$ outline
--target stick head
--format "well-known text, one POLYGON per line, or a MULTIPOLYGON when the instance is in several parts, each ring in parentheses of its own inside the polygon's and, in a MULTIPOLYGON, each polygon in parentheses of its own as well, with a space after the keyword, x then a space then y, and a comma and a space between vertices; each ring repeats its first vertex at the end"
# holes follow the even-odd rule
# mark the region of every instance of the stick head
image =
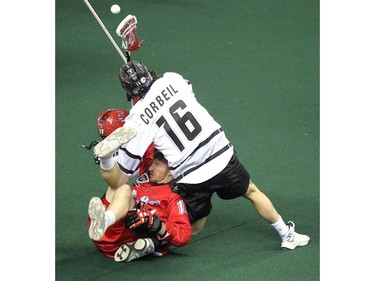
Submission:
POLYGON ((136 33, 137 18, 136 17, 132 15, 128 15, 118 26, 116 30, 116 34, 120 37, 122 38, 122 47, 128 52, 133 52, 139 49, 139 48, 142 44, 144 40, 140 41, 139 40, 136 33))

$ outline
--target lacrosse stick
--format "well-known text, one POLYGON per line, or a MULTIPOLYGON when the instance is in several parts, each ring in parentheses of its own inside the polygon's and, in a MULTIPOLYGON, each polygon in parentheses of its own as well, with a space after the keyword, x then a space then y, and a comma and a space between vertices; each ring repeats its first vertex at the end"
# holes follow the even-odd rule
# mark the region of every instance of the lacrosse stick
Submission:
POLYGON ((137 18, 132 15, 128 15, 119 25, 116 30, 117 35, 122 38, 122 46, 125 50, 125 55, 118 46, 105 26, 91 5, 88 0, 83 0, 99 24, 118 53, 126 64, 130 59, 130 52, 133 52, 139 49, 143 42, 143 39, 140 43, 137 37, 136 30, 137 18))
MULTIPOLYGON (((124 48, 126 52, 126 56, 129 62, 131 60, 130 56, 130 52, 134 52, 134 51, 138 50, 143 43, 143 40, 139 41, 136 31, 137 18, 136 17, 132 15, 128 15, 118 26, 116 30, 116 34, 122 39, 122 48, 124 48)), ((134 99, 129 99, 128 97, 128 101, 132 100, 131 101, 132 107, 134 104, 134 99)))
POLYGON ((91 5, 88 0, 84 0, 85 3, 97 21, 112 44, 118 53, 125 63, 127 62, 127 59, 118 46, 112 37, 103 23, 91 5))
MULTIPOLYGON (((143 42, 143 40, 139 42, 139 40, 137 37, 136 30, 137 18, 132 15, 128 15, 118 26, 116 30, 117 35, 122 39, 122 46, 125 50, 125 55, 118 46, 97 14, 91 5, 88 0, 83 0, 99 24, 116 50, 117 52, 125 63, 129 62, 131 60, 130 56, 130 52, 133 52, 139 49, 143 42)), ((132 101, 132 107, 134 104, 132 99, 132 101)))
POLYGON ((138 50, 143 43, 143 40, 139 41, 136 31, 137 19, 136 17, 132 15, 128 15, 118 26, 116 30, 116 34, 122 39, 122 48, 124 48, 126 52, 126 55, 129 62, 130 59, 130 53, 135 51, 138 50))

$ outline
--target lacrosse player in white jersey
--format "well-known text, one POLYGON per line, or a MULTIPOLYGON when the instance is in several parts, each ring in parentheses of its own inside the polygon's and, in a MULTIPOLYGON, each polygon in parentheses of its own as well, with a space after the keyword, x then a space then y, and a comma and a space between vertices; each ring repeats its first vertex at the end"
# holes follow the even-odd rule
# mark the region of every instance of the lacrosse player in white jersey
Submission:
MULTIPOLYGON (((174 179, 173 184, 175 192, 181 195, 186 203, 189 216, 193 229, 193 235, 200 231, 204 226, 206 218, 210 213, 212 208, 211 200, 212 194, 216 192, 219 197, 226 200, 242 197, 249 199, 260 216, 274 227, 280 236, 282 249, 291 250, 308 244, 310 239, 307 235, 298 234, 292 221, 286 224, 266 195, 260 191, 250 179, 250 175, 240 162, 233 147, 221 127, 200 103, 196 100, 191 83, 177 73, 167 72, 161 77, 151 75, 147 67, 142 63, 132 60, 123 65, 120 69, 119 76, 120 82, 127 95, 136 102, 130 110, 124 126, 115 131, 95 147, 95 155, 101 159, 101 173, 105 181, 111 186, 118 186, 136 174, 143 155, 151 143, 164 155, 167 160, 174 179), (118 154, 116 159, 112 157, 117 150, 118 154)), ((125 213, 128 206, 123 206, 125 213)))

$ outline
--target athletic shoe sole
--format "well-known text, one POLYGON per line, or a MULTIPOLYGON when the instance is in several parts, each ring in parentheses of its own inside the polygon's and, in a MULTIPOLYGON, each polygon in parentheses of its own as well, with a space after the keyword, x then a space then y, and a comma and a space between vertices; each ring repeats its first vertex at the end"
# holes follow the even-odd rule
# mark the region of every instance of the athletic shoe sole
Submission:
POLYGON ((124 261, 129 262, 135 259, 142 257, 151 253, 154 251, 154 247, 152 243, 151 239, 147 238, 143 239, 144 238, 139 238, 136 242, 123 244, 116 252, 114 256, 114 260, 117 262, 122 262, 124 261))
POLYGON ((100 198, 96 197, 93 197, 90 201, 88 209, 88 213, 91 220, 90 228, 89 228, 88 232, 89 238, 95 241, 100 241, 102 238, 104 234, 105 222, 105 208, 100 198))
POLYGON ((95 146, 94 151, 94 153, 97 157, 102 158, 107 158, 111 157, 114 153, 121 145, 126 143, 135 137, 137 133, 136 129, 125 125, 124 127, 119 128, 114 131, 106 138, 95 146))

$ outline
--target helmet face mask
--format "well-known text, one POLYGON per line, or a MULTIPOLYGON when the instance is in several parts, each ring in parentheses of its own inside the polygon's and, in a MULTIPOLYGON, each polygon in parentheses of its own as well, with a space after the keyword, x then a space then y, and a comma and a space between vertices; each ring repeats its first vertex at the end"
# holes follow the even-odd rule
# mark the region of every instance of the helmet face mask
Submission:
POLYGON ((130 61, 125 64, 120 68, 119 77, 120 82, 122 87, 127 93, 128 97, 132 99, 137 98, 142 98, 147 92, 151 86, 154 80, 147 67, 143 64, 139 62, 135 61, 130 61))
POLYGON ((102 139, 104 139, 109 135, 116 129, 123 126, 125 122, 125 118, 130 114, 125 110, 113 109, 106 109, 98 116, 97 121, 97 130, 102 139))

